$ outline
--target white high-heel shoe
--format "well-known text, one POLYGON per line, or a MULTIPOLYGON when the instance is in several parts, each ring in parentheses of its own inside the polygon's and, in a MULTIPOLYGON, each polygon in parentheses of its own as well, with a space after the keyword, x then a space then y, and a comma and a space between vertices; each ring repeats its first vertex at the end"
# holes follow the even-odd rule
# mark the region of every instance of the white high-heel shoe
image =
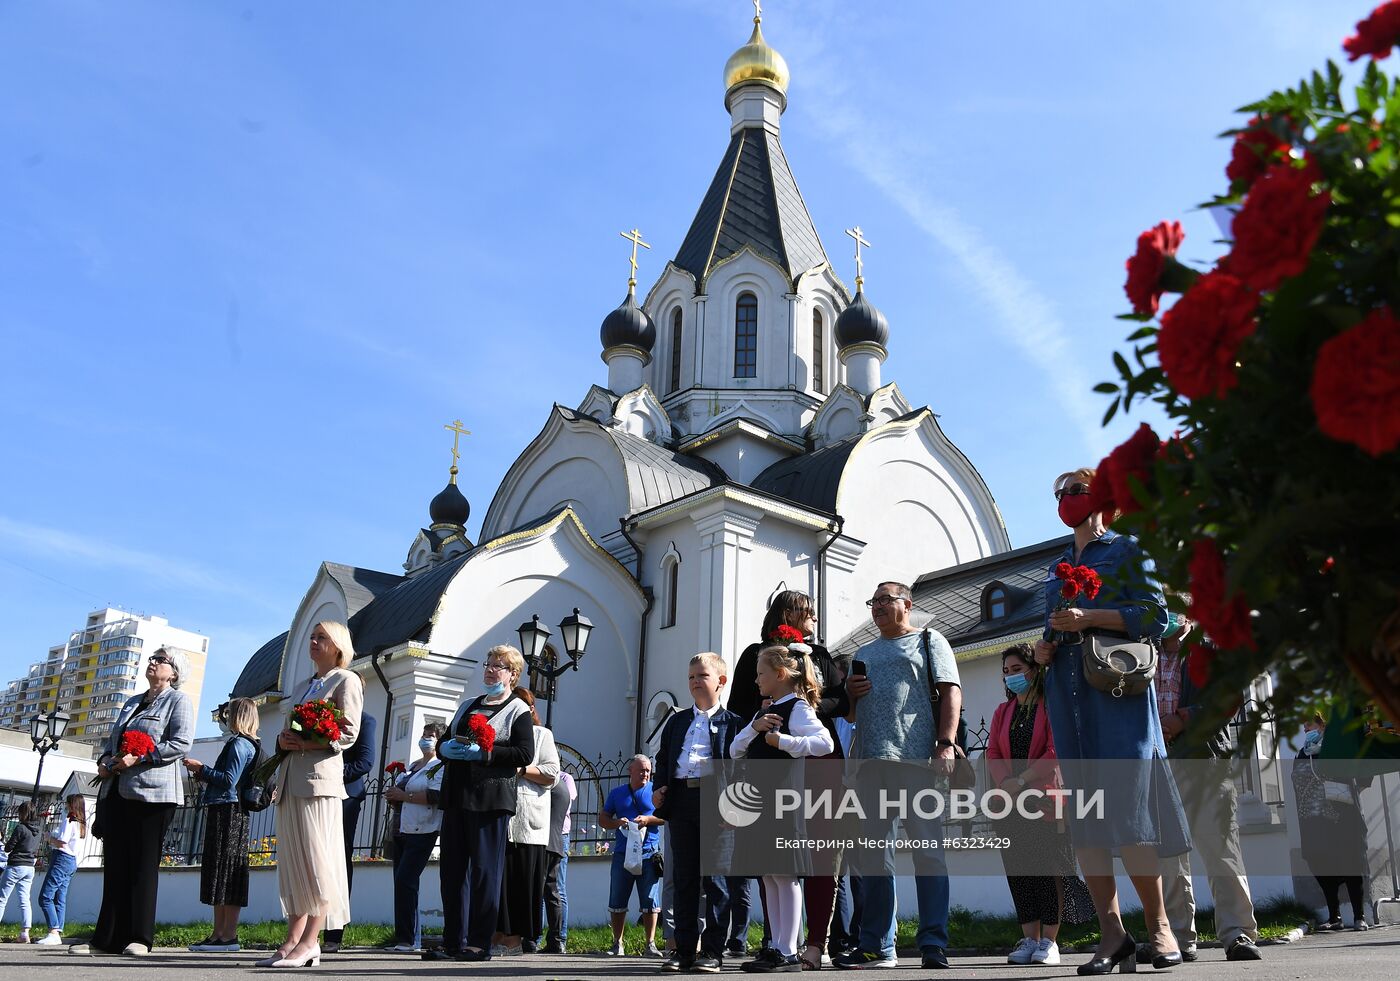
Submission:
POLYGON ((269 965, 275 968, 285 968, 314 967, 319 966, 321 951, 319 945, 304 957, 298 960, 282 958, 269 965))
POLYGON ((279 947, 271 956, 255 961, 253 966, 264 967, 273 967, 278 961, 283 960, 286 956, 279 947))

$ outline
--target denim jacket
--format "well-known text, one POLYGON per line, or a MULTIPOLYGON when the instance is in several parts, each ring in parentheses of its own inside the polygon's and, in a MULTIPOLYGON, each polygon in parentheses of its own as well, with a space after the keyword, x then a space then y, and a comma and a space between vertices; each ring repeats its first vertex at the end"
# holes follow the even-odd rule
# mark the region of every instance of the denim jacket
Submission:
POLYGON ((1137 638, 1159 638, 1166 632, 1167 609, 1152 559, 1141 551, 1135 538, 1108 530, 1098 540, 1088 541, 1076 564, 1072 541, 1050 567, 1045 585, 1047 630, 1049 617, 1061 600, 1060 589, 1063 584, 1054 574, 1055 565, 1064 562, 1092 567, 1100 576, 1104 584, 1094 600, 1081 596, 1072 601, 1073 606, 1083 609, 1117 609, 1123 617, 1126 633, 1137 638))
POLYGON ((252 740, 240 735, 235 735, 228 739, 215 763, 200 770, 197 779, 204 784, 202 803, 206 806, 239 802, 239 786, 244 783, 243 777, 248 767, 252 765, 255 758, 256 748, 252 740))

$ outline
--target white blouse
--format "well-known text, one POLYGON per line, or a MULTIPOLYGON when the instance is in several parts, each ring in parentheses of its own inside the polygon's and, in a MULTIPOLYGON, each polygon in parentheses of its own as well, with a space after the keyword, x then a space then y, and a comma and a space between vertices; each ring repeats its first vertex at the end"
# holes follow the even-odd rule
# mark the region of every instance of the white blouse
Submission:
MULTIPOLYGON (((790 714, 787 727, 790 732, 778 734, 778 749, 796 758, 828 755, 834 750, 834 744, 829 732, 819 719, 814 710, 805 700, 798 699, 790 714)), ((731 749, 732 756, 737 759, 745 756, 750 745, 765 736, 756 730, 751 722, 735 736, 731 749)), ((775 700, 772 704, 776 706, 798 697, 794 693, 775 700)))
MULTIPOLYGON (((399 832, 403 834, 419 834, 436 833, 440 831, 443 811, 439 808, 419 803, 402 802, 400 806, 399 832)), ((436 758, 423 766, 398 778, 395 785, 411 794, 441 791, 444 768, 436 758)))

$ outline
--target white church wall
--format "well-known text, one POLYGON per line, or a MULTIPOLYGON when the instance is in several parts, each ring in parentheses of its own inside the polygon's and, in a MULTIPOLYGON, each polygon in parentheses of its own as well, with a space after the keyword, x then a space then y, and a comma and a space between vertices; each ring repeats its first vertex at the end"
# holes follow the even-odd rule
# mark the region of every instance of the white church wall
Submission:
POLYGON ((788 368, 791 352, 786 277, 776 266, 748 251, 743 251, 716 268, 705 286, 710 299, 706 306, 706 330, 710 338, 719 341, 706 346, 703 382, 705 386, 731 389, 782 389, 788 386, 788 368), (738 299, 745 291, 754 294, 758 305, 756 375, 752 378, 736 378, 734 374, 736 309, 738 299))
MULTIPOLYGON (((585 756, 612 755, 633 745, 636 651, 644 600, 629 575, 611 557, 591 546, 568 517, 557 519, 551 531, 504 544, 469 558, 444 592, 428 644, 435 652, 480 659, 488 647, 500 643, 518 644, 516 628, 536 613, 559 641, 557 624, 576 607, 594 623, 594 630, 580 668, 559 678, 554 720, 558 738, 580 750, 585 756)), ((465 695, 478 691, 479 675, 467 678, 465 695)))

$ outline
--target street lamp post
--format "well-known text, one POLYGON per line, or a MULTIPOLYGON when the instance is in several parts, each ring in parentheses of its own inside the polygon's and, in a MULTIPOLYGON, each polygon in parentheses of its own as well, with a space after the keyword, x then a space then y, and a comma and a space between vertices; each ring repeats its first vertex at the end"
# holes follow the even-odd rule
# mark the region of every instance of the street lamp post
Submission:
POLYGON ((546 727, 552 729, 552 712, 557 690, 557 680, 565 671, 578 669, 579 662, 584 655, 593 626, 589 620, 580 614, 579 608, 573 608, 572 614, 559 623, 559 633, 569 660, 557 665, 557 656, 549 643, 551 631, 541 623, 538 613, 518 628, 522 652, 530 673, 530 689, 536 697, 548 699, 546 727))
POLYGON ((59 711, 48 714, 40 714, 30 719, 30 735, 34 750, 39 753, 39 762, 30 802, 37 803, 44 760, 47 753, 57 745, 64 735, 70 719, 69 714, 59 711))

